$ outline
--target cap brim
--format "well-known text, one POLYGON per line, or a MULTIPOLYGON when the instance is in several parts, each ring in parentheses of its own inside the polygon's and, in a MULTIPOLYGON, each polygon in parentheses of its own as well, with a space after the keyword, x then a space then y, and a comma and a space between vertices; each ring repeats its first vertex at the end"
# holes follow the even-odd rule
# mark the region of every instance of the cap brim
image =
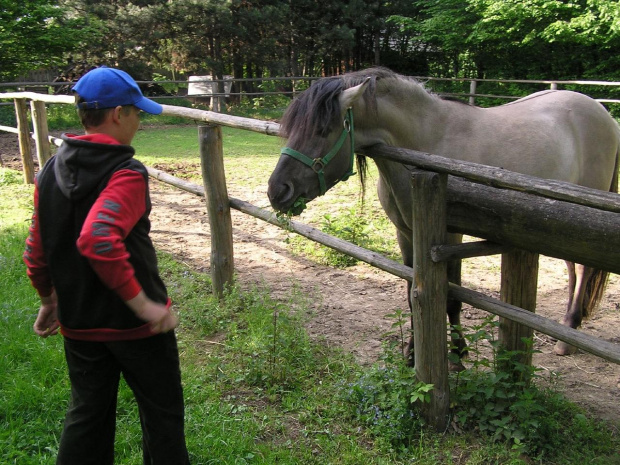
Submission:
POLYGON ((151 114, 158 115, 162 113, 163 109, 162 105, 151 100, 145 97, 144 96, 141 100, 133 104, 133 105, 143 111, 151 114))

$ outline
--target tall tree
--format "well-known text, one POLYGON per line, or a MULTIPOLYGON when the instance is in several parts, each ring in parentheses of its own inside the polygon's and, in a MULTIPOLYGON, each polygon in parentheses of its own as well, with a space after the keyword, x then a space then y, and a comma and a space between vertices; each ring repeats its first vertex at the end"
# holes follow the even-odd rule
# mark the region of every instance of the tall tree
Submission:
POLYGON ((50 67, 56 67, 62 65, 65 53, 83 46, 91 38, 96 36, 96 29, 88 28, 82 17, 70 17, 68 10, 58 5, 56 1, 50 0, 0 0, 0 79, 9 80, 29 71, 50 67))

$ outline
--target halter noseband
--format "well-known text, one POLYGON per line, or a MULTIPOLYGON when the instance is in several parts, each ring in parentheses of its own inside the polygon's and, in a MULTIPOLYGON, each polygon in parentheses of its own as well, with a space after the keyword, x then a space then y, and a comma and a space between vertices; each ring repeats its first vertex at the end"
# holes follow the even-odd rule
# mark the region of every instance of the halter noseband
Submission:
POLYGON ((350 145, 351 157, 349 169, 341 178, 339 181, 345 181, 354 174, 353 170, 354 152, 354 130, 352 109, 348 108, 343 122, 344 128, 339 138, 329 152, 322 158, 311 158, 289 147, 285 147, 281 149, 281 154, 285 154, 290 156, 308 166, 317 174, 319 179, 320 195, 324 195, 327 191, 324 174, 324 169, 339 151, 342 147, 347 136, 350 135, 350 145))

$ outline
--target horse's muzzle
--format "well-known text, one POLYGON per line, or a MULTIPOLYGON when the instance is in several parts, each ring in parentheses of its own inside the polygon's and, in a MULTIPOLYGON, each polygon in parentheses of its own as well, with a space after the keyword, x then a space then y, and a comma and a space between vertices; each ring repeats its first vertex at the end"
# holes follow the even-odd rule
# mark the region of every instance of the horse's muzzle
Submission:
POLYGON ((279 183, 275 183, 269 180, 267 194, 273 209, 280 212, 287 212, 294 203, 296 199, 295 192, 292 182, 279 183))

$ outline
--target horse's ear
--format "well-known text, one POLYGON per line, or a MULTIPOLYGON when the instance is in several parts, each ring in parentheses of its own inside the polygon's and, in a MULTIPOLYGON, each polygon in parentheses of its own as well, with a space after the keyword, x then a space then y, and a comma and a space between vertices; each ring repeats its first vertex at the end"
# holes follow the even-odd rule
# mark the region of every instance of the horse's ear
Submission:
POLYGON ((364 92, 372 77, 366 77, 364 81, 359 85, 344 90, 339 98, 341 106, 343 111, 353 106, 355 102, 364 92))

